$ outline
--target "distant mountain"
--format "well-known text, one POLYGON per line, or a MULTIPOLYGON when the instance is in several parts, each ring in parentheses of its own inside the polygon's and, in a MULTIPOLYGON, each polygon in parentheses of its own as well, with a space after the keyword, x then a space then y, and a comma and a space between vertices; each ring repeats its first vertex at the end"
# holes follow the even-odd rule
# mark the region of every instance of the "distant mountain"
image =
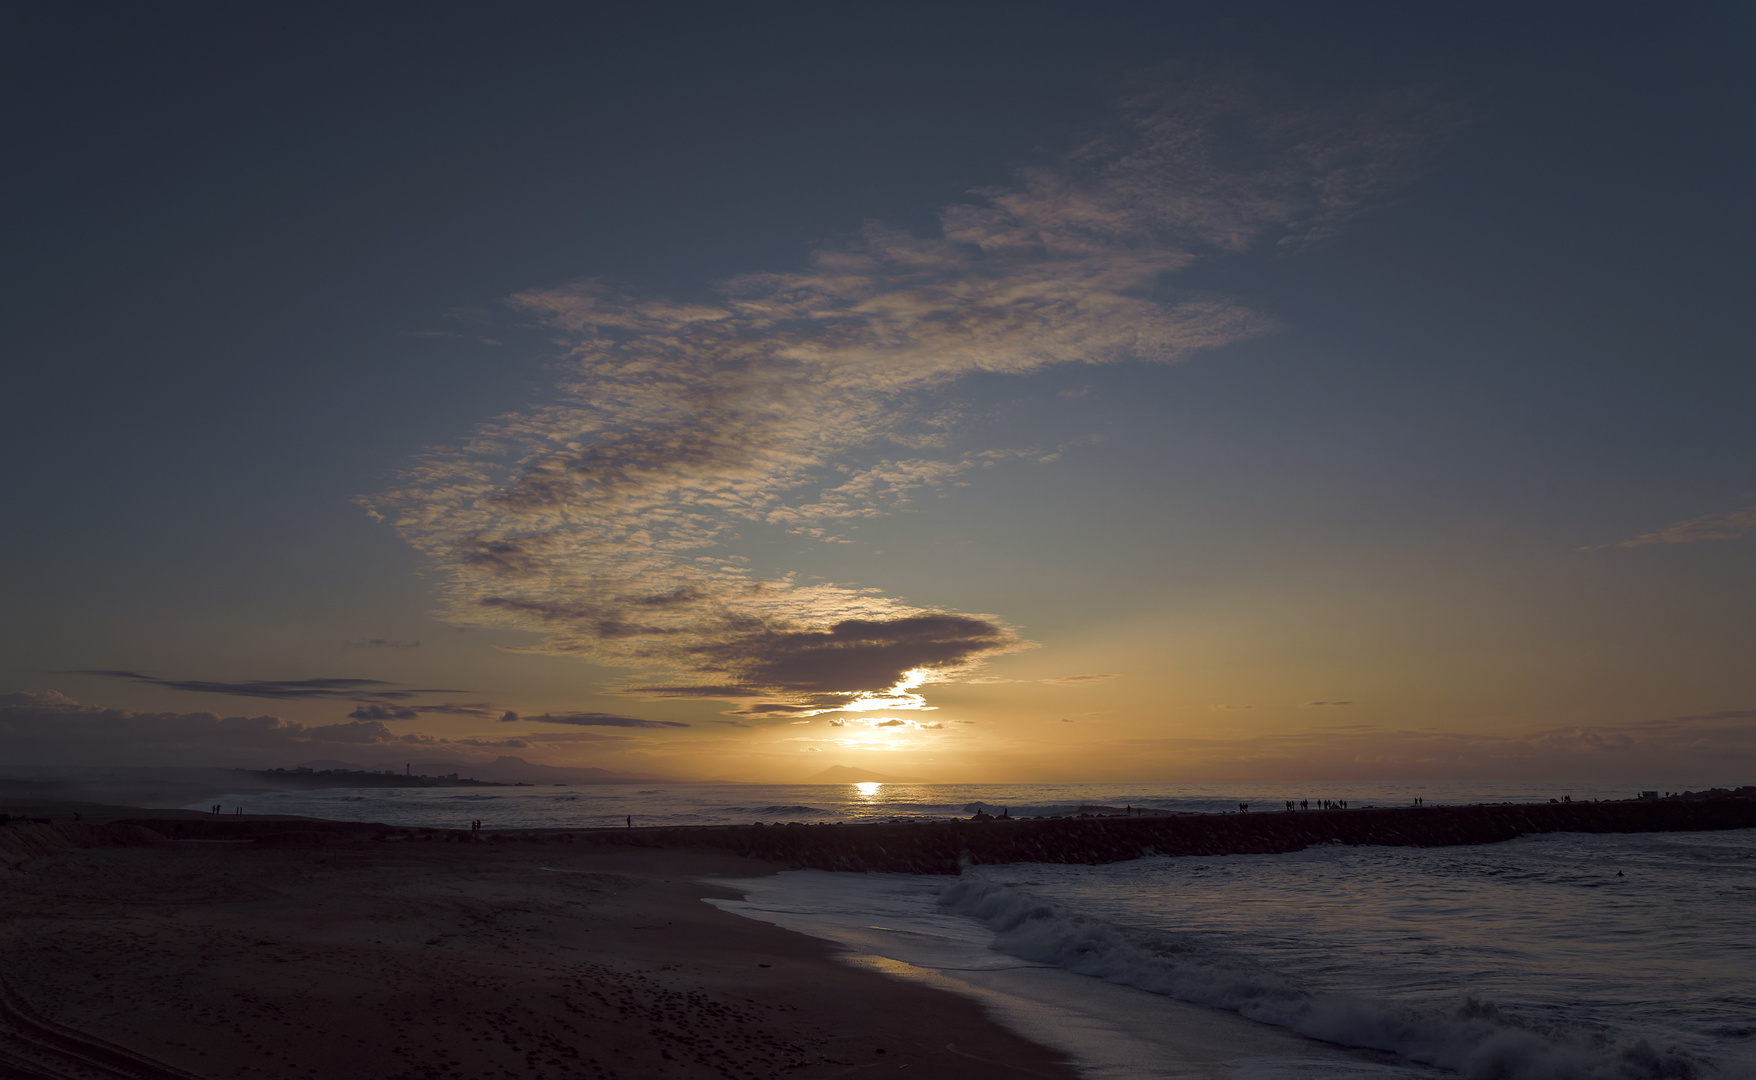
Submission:
POLYGON ((891 776, 845 766, 832 766, 803 779, 800 783, 815 784, 889 783, 904 784, 927 783, 926 779, 915 777, 891 776))
POLYGON ((506 783, 549 784, 605 784, 638 783, 677 784, 693 782, 673 777, 645 773, 619 772, 592 767, 560 767, 529 763, 520 757, 503 755, 488 763, 446 762, 422 762, 418 771, 434 775, 456 774, 481 780, 506 783))

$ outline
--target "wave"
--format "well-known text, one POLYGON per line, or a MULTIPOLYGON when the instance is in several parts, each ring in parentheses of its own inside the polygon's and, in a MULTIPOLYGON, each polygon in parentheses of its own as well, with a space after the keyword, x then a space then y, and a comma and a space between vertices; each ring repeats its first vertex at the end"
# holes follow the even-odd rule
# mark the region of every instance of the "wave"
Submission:
POLYGON ((725 812, 732 813, 751 813, 769 815, 794 814, 823 815, 828 812, 819 808, 803 805, 769 805, 767 806, 747 807, 733 806, 724 808, 725 812))
POLYGON ((1719 1075, 1711 1061, 1677 1047, 1657 1048, 1645 1039, 1627 1040, 1580 1026, 1549 1024, 1504 1012, 1493 1003, 1466 997, 1446 1012, 1423 1012, 1365 998, 1311 991, 1196 939, 1142 938, 1104 921, 1067 912, 1013 887, 967 872, 945 888, 939 902, 943 909, 975 919, 996 933, 995 948, 1018 957, 1189 1002, 1216 1007, 1332 1043, 1392 1052, 1413 1061, 1452 1070, 1472 1080, 1691 1080, 1719 1075))

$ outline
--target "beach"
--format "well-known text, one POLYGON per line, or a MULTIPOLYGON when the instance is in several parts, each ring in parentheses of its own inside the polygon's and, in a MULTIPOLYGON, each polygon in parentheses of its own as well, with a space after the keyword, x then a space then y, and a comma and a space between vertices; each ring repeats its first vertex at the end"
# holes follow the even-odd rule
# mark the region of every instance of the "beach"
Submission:
POLYGON ((1131 812, 968 820, 485 830, 97 805, 0 803, 0 914, 6 927, 0 1064, 26 1077, 577 1077, 1077 1076, 1092 1080, 1423 1080, 1446 1076, 1533 1080, 1756 1076, 1747 1017, 1756 997, 1745 962, 1756 806, 1745 789, 1651 799, 1245 813, 1131 812))
MULTIPOLYGON (((7 855, 0 897, 6 1001, 0 1072, 33 1077, 463 1078, 816 1077, 889 1074, 970 1077, 1074 1077, 1059 1056, 996 1025, 970 1000, 838 961, 830 943, 720 911, 702 898, 739 896, 700 879, 763 876, 777 867, 718 851, 605 850, 565 844, 374 842, 369 833, 299 832, 276 843, 154 839, 139 827, 104 824, 145 813, 137 809, 84 806, 77 845, 7 855)), ((0 812, 67 822, 74 806, 0 806, 0 812)), ((13 839, 62 826, 11 825, 13 839)))

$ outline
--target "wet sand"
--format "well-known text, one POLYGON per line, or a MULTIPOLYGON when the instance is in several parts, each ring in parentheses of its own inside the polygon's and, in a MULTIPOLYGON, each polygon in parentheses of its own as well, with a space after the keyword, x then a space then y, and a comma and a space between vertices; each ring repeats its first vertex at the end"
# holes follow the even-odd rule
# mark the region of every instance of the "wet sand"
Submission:
MULTIPOLYGON (((957 1078, 1073 1077, 1058 1055, 1002 1029, 967 999, 838 962, 829 943, 718 911, 700 898, 737 895, 695 880, 710 875, 752 877, 778 868, 723 851, 611 849, 590 845, 376 840, 378 830, 245 818, 256 829, 281 827, 263 839, 164 839, 141 827, 104 823, 130 817, 183 818, 192 832, 219 822, 199 814, 85 806, 80 827, 13 824, 0 832, 0 1077, 378 1078, 825 1077, 890 1074, 957 1078)), ((74 807, 13 804, 0 812, 69 821, 74 807)))

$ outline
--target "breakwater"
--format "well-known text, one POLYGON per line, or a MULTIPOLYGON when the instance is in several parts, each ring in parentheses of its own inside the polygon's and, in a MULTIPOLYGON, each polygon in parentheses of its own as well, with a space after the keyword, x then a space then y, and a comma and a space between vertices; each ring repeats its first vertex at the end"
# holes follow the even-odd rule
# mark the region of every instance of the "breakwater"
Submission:
POLYGON ((792 867, 829 870, 956 874, 962 865, 1031 862, 1101 864, 1154 855, 1280 854, 1326 843, 1399 846, 1441 846, 1490 843, 1547 832, 1622 833, 1717 830, 1756 827, 1756 798, 1729 798, 1706 801, 1652 801, 1327 810, 1283 812, 837 825, 762 825, 591 831, 576 835, 583 841, 614 846, 715 848, 792 867))
POLYGON ((1100 864, 1151 856, 1266 854, 1290 852, 1321 844, 1440 846, 1493 843, 1526 835, 1554 832, 1613 833, 1705 831, 1756 827, 1756 792, 1744 788, 1733 797, 1577 803, 1516 804, 1328 810, 870 823, 688 826, 618 829, 555 829, 467 831, 310 819, 207 816, 126 819, 115 824, 145 827, 166 838, 302 847, 369 842, 566 843, 615 848, 713 849, 792 867, 829 870, 956 874, 962 865, 1030 862, 1100 864))

